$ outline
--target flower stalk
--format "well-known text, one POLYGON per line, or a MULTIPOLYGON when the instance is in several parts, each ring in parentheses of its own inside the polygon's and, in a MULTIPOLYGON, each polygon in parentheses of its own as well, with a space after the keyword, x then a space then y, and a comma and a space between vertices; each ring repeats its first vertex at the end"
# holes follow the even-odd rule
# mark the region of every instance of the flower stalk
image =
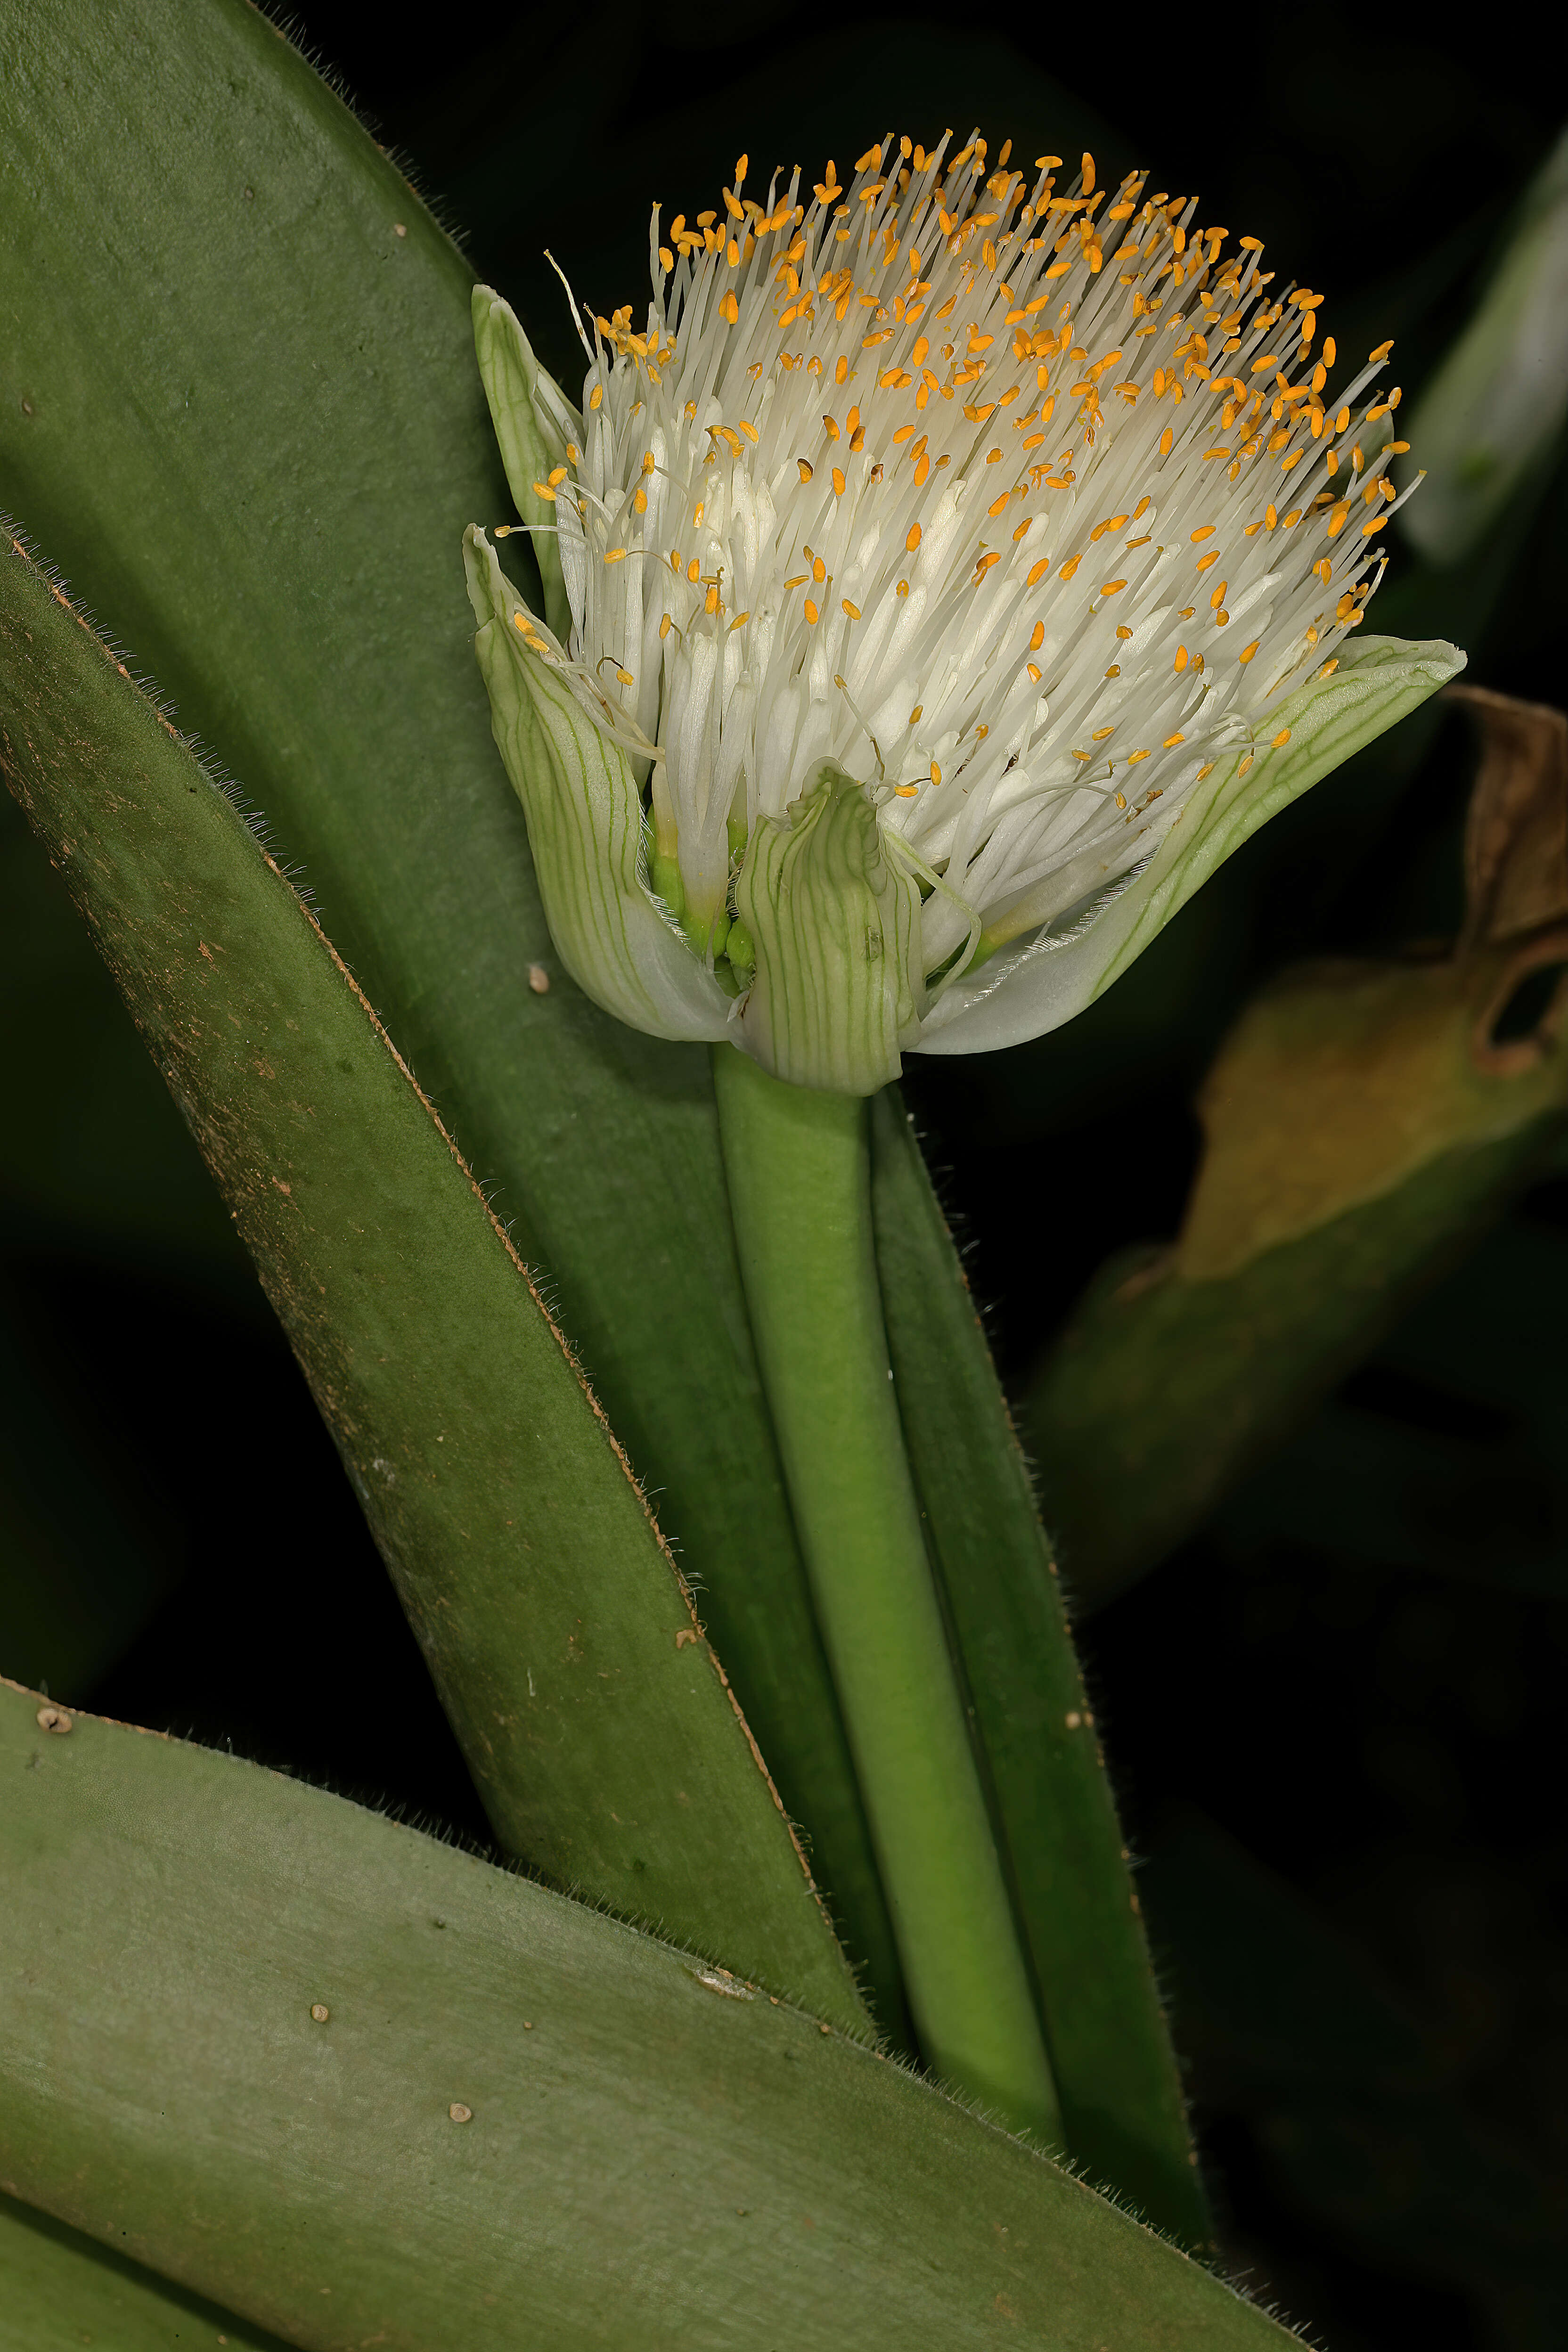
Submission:
POLYGON ((799 1088, 773 1077, 742 1052, 721 1045, 712 1054, 722 1145, 742 1278, 803 1551, 865 1802, 922 2053, 936 2073, 1014 2126, 1059 2145, 1060 2115, 1035 1997, 1018 1938, 928 1559, 894 1392, 873 1247, 866 1103, 851 1096, 799 1088))

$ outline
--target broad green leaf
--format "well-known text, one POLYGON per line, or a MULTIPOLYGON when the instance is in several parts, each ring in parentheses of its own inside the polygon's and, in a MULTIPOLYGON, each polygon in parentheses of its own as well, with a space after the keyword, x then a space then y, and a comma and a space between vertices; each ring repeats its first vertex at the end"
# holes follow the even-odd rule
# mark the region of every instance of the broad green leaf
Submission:
POLYGON ((946 1230, 909 1121, 891 1089, 873 1108, 873 1203, 889 1347, 917 1487, 989 1779, 1026 1949, 1037 1979, 1068 2146, 1090 2179, 1112 2184, 1154 2223, 1194 2245, 1207 2241, 1211 2228, 1110 1785, 1023 1458, 1009 1425, 980 1321, 951 1244, 940 1283, 922 1273, 946 1230))
POLYGON ((0 2194, 0 2352, 80 2352, 83 2346, 103 2347, 103 2352, 189 2352, 192 2347, 215 2347, 227 2343, 237 2352, 289 2352, 279 2339, 171 2284, 46 2214, 0 2194))
POLYGON ((510 1851, 622 1910, 655 1917, 705 1950, 848 2019, 860 2014, 850 1980, 689 1597, 619 1450, 479 1188, 314 920, 190 751, 42 574, 14 547, 0 559, 0 751, 6 777, 67 878, 231 1210, 359 1492, 500 1839, 510 1851))
POLYGON ((16 17, 0 97, 0 289, 7 328, 0 367, 0 472, 9 507, 245 787, 286 865, 300 864, 333 940, 493 1196, 523 1258, 542 1269, 565 1328, 701 1593, 703 1611, 790 1811, 809 1826, 815 1865, 889 2020, 898 2014, 897 1967, 763 1405, 730 1230, 705 1054, 637 1040, 586 1003, 563 972, 542 916, 521 814, 495 753, 462 582, 462 530, 508 515, 508 496, 472 346, 470 269, 349 110, 260 14, 237 0, 29 0, 16 17))
POLYGON ((0 1866, 29 1896, 0 1912, 0 2174, 30 2201, 312 2352, 373 2342, 391 2352, 467 2352, 476 2342, 537 2352, 686 2352, 692 2345, 886 2348, 1161 2347, 1161 2352, 1286 2352, 1277 2324, 1089 2189, 851 2037, 602 1915, 321 1792, 229 1758, 78 1715, 68 1730, 43 1727, 37 1696, 0 1689, 0 1866))

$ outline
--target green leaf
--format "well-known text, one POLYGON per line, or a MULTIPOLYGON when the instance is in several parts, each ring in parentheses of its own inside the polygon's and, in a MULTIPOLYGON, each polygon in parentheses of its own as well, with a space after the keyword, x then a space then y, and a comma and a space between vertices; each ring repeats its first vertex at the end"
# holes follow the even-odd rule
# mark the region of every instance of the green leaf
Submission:
POLYGON ((230 2314, 154 2276, 140 2265, 37 2210, 0 2194, 0 2352, 81 2352, 82 2346, 100 2345, 108 2352, 188 2352, 193 2344, 209 2347, 226 2343, 240 2352, 288 2352, 279 2338, 237 2320, 230 2314))
MULTIPOLYGON (((1071 1020, 1111 986, 1210 876, 1257 831, 1319 781, 1416 708, 1463 667, 1464 656, 1442 640, 1413 645, 1393 638, 1371 638, 1351 645, 1327 679, 1321 675, 1280 701, 1269 722, 1273 740, 1258 751, 1239 750, 1192 793, 1154 853, 1123 882, 1112 885, 1068 929, 1041 931, 1026 944, 984 963, 973 981, 961 980, 951 988, 921 1033, 921 1050, 942 1054, 989 1051, 1034 1037, 1071 1020)), ((1006 918, 1005 932, 982 941, 983 949, 1019 936, 1031 920, 1026 899, 1006 918)))
POLYGON ((520 811, 495 754, 462 583, 463 529, 507 512, 507 493, 472 349, 470 269, 347 109, 258 11, 229 0, 91 0, 85 9, 26 11, 0 84, 0 199, 5 216, 0 461, 13 509, 259 804, 282 857, 302 861, 333 940, 494 1196, 523 1257, 544 1271, 563 1322, 639 1474, 651 1482, 789 1811, 809 1825, 815 1863, 890 2019, 898 2014, 897 1966, 763 1405, 730 1231, 706 1055, 643 1043, 591 1007, 564 976, 543 919, 520 811))
POLYGON ((1195 2245, 1210 2238, 1209 2220, 1114 1805, 1065 1617, 1055 1572, 977 1314, 951 1244, 944 1248, 945 1278, 932 1283, 925 1270, 946 1230, 908 1118, 891 1088, 873 1107, 873 1205, 889 1340, 912 1469, 956 1646, 968 1681, 974 1730, 987 1769, 1020 1923, 1038 1987, 1068 2149, 1093 2180, 1111 2183, 1158 2226, 1195 2245))
POLYGON ((315 2352, 372 2339, 392 2352, 466 2352, 477 2340, 540 2352, 757 2341, 816 2347, 1160 2346, 1163 2352, 1243 2352, 1289 2342, 1274 2322, 1079 2183, 857 2042, 597 1913, 322 1793, 235 1759, 79 1716, 68 1732, 43 1728, 35 1696, 0 1689, 0 1867, 30 1892, 0 1913, 6 2001, 0 2016, 0 2173, 32 2202, 315 2352))
POLYGON ((319 928, 184 744, 20 549, 0 558, 0 751, 6 777, 63 871, 232 1212, 345 1461, 500 1835, 509 1850, 623 1910, 661 1918, 672 1931, 847 2020, 860 2014, 851 1983, 683 1585, 615 1443, 481 1192, 319 928))

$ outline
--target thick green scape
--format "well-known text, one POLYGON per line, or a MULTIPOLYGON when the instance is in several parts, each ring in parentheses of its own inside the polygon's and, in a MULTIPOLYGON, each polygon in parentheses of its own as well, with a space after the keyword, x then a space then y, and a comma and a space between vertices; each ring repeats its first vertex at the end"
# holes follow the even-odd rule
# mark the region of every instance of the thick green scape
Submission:
POLYGON ((878 1099, 872 1113, 873 1213, 895 1381, 922 1514, 956 1649, 967 1679, 974 1733, 989 1774, 1023 1937, 1037 1980, 1068 2146, 1091 2179, 1111 2183, 1152 2221, 1192 2245, 1207 2242, 1212 2231, 1115 1810, 1024 1460, 1007 1420, 982 1328, 909 1121, 891 1089, 878 1099), (975 1465, 984 1464, 989 1509, 984 1517, 972 1507, 975 1465), (946 1244, 942 1282, 921 1276, 937 1238, 946 1244))
POLYGON ((32 1890, 0 1918, 7 2000, 0 2025, 0 2177, 33 2202, 312 2352, 375 2341, 389 2352, 465 2352, 477 2342, 544 2352, 840 2347, 1036 2346, 1047 2352, 1246 2352, 1289 2341, 1266 2315, 1084 2187, 854 2040, 601 1915, 325 1794, 233 1759, 77 1715, 68 1731, 44 1727, 37 1695, 0 1689, 0 1866, 32 1890))

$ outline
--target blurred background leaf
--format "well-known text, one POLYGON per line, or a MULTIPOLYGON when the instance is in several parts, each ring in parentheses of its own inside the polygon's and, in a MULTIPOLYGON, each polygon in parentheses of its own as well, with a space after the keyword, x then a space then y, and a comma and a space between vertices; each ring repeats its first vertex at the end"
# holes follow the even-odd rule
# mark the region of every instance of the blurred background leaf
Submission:
POLYGON ((1243 1013, 1202 1086, 1204 1154, 1173 1247, 1121 1253, 1103 1268, 1029 1383, 1025 1420, 1078 1605, 1095 1606, 1165 1555, 1386 1331, 1401 1309, 1521 1192, 1568 1131, 1568 728, 1563 713, 1473 688, 1452 693, 1478 721, 1481 754, 1465 827, 1466 900, 1462 934, 1449 950, 1309 964, 1276 978, 1243 1013))
POLYGON ((1525 192, 1489 265, 1487 289, 1474 315, 1424 388, 1409 420, 1409 436, 1421 454, 1405 460, 1405 478, 1420 465, 1429 477, 1423 497, 1405 510, 1403 530, 1421 556, 1449 567, 1468 557, 1496 525, 1520 487, 1539 478, 1568 416, 1568 141, 1565 134, 1525 192))

